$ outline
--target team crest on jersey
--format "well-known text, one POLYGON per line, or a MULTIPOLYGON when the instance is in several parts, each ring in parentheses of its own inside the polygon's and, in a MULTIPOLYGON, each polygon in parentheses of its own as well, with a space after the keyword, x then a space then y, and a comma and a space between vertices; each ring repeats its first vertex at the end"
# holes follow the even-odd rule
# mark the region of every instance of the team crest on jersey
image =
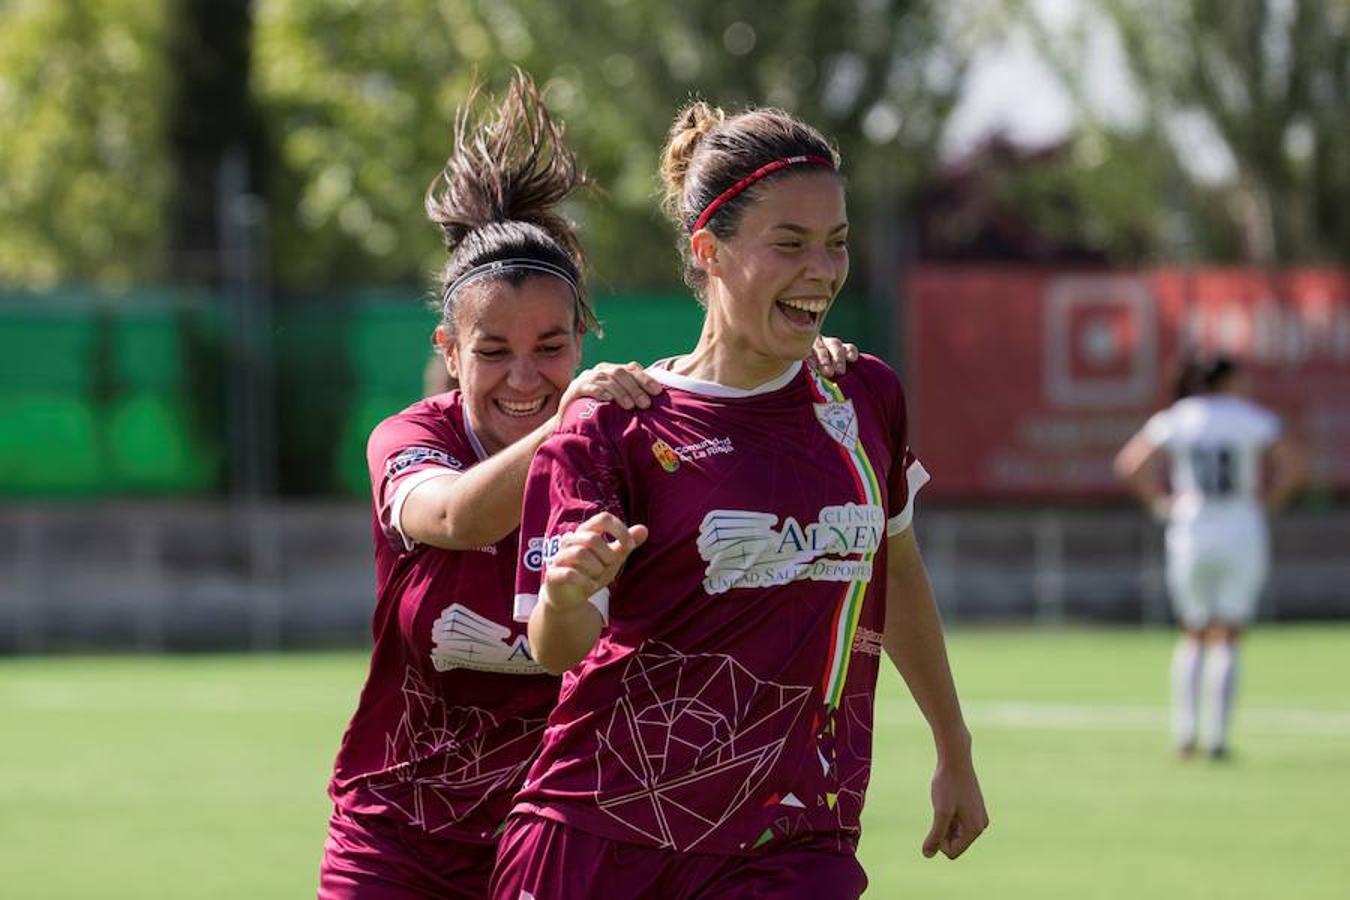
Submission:
POLYGON ((827 433, 834 439, 850 450, 855 449, 858 435, 858 424, 852 400, 846 400, 841 402, 819 403, 814 404, 816 416, 827 433))
POLYGON ((431 662, 436 671, 443 672, 458 668, 510 674, 538 674, 545 670, 533 660, 525 635, 519 635, 511 640, 512 630, 455 602, 445 609, 432 628, 431 662))
POLYGON ((680 464, 680 457, 672 447, 662 439, 658 438, 652 443, 651 447, 653 454, 663 469, 669 473, 675 472, 680 464))

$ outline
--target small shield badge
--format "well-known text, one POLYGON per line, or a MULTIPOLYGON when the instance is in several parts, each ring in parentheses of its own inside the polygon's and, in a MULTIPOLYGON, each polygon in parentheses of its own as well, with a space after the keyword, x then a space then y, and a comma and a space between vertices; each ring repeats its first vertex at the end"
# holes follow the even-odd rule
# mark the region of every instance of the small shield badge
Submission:
POLYGON ((857 441, 857 421, 855 412, 851 399, 842 402, 818 403, 814 405, 817 418, 830 436, 850 450, 855 449, 857 441))
POLYGON ((680 457, 668 443, 658 438, 653 443, 651 448, 655 457, 663 469, 669 473, 673 473, 679 467, 680 457))

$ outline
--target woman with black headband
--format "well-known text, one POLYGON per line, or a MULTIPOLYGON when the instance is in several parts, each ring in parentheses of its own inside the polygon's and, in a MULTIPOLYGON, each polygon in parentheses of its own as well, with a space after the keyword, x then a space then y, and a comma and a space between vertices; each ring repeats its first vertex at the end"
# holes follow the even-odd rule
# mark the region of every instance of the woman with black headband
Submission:
POLYGON ((904 392, 890 367, 866 355, 834 379, 800 364, 848 273, 848 222, 836 151, 817 131, 780 111, 759 109, 733 116, 697 103, 676 118, 662 164, 668 212, 678 228, 687 281, 706 311, 701 337, 690 353, 653 365, 646 373, 666 389, 640 409, 582 399, 536 453, 525 490, 516 602, 537 659, 548 671, 567 672, 558 704, 502 838, 491 896, 500 900, 600 897, 705 898, 717 897, 852 898, 867 886, 856 852, 870 764, 874 690, 883 653, 898 667, 932 729, 939 763, 932 782, 933 822, 921 851, 958 857, 988 824, 934 600, 911 526, 915 493, 929 477, 907 445, 904 392))
MULTIPOLYGON (((334 805, 320 878, 320 898, 485 897, 499 831, 557 697, 559 680, 534 662, 522 627, 511 620, 521 496, 529 460, 575 397, 609 400, 626 409, 646 407, 662 387, 636 365, 598 365, 576 377, 583 333, 598 326, 584 289, 582 255, 575 231, 557 208, 582 180, 559 127, 551 120, 534 85, 521 75, 498 106, 471 120, 472 98, 457 119, 453 152, 427 197, 428 216, 443 230, 449 258, 437 281, 442 313, 436 344, 458 389, 425 399, 379 424, 369 440, 368 455, 373 494, 377 592, 370 673, 339 752, 330 788, 334 805)), ((843 365, 853 348, 836 342, 819 348, 818 360, 843 365)))

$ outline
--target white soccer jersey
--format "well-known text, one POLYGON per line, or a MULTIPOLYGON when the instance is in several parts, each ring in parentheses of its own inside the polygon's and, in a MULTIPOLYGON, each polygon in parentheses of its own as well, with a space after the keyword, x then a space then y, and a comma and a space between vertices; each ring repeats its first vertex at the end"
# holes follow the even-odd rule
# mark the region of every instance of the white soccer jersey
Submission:
POLYGON ((1260 494, 1262 454, 1279 438, 1281 430, 1278 418, 1267 410, 1240 397, 1228 395, 1187 397, 1153 416, 1144 427, 1145 438, 1168 451, 1171 461, 1172 488, 1176 499, 1175 514, 1178 519, 1193 518, 1216 507, 1231 508, 1235 505, 1257 506, 1260 494))
POLYGON ((1268 538, 1260 498, 1263 454, 1280 436, 1279 418, 1255 404, 1232 394, 1189 397, 1154 415, 1143 429, 1146 438, 1169 453, 1173 498, 1166 538, 1168 587, 1177 616, 1187 627, 1198 628, 1216 620, 1239 625, 1253 618, 1268 568, 1268 538))

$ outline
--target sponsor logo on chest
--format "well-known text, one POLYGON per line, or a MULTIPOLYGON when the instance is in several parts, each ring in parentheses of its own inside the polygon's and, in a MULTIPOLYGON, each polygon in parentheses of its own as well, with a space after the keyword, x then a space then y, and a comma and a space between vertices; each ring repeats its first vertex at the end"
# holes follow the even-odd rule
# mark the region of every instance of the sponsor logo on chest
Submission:
POLYGON ((692 462, 707 459, 715 456, 735 453, 735 447, 730 437, 709 437, 698 441, 673 447, 663 439, 657 438, 651 445, 652 452, 664 471, 671 473, 675 472, 682 462, 692 462))
POLYGON ((445 672, 457 668, 511 674, 537 674, 545 671, 532 658, 525 635, 518 635, 512 640, 512 630, 455 602, 445 609, 432 627, 431 661, 437 672, 445 672))
POLYGON ((885 532, 885 513, 879 505, 850 504, 822 507, 814 522, 800 523, 790 515, 780 524, 775 514, 742 510, 712 510, 701 522, 698 544, 700 554, 707 564, 703 585, 708 594, 719 594, 734 588, 760 588, 776 586, 803 579, 822 581, 868 581, 872 574, 871 557, 881 545, 885 532))

